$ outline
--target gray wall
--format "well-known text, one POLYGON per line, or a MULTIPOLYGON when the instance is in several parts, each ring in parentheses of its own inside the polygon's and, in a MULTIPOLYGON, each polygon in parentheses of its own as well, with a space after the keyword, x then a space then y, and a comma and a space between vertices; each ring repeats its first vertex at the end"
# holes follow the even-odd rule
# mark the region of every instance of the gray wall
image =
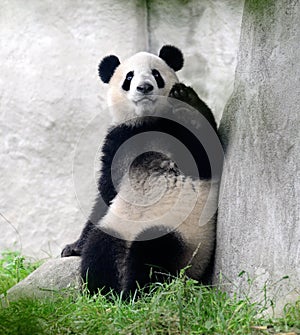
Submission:
POLYGON ((226 162, 223 173, 219 208, 216 265, 216 276, 221 272, 225 281, 234 282, 229 288, 246 292, 250 289, 254 295, 263 294, 262 289, 266 284, 268 293, 274 299, 280 289, 278 309, 287 300, 299 297, 300 277, 300 146, 299 138, 300 120, 300 69, 299 65, 300 55, 300 7, 299 3, 287 0, 279 1, 260 1, 246 0, 243 18, 241 40, 234 92, 223 115, 220 128, 226 148, 226 162), (247 273, 239 279, 238 274, 242 271, 247 273), (253 282, 249 287, 248 276, 253 282), (289 279, 279 280, 288 275, 289 279))
POLYGON ((198 93, 210 105, 219 121, 224 106, 232 91, 243 5, 243 1, 233 0, 147 1, 97 0, 83 1, 63 0, 58 2, 33 0, 1 0, 0 7, 0 131, 1 140, 0 155, 1 159, 0 170, 0 251, 8 248, 21 250, 26 254, 40 258, 48 255, 57 256, 64 245, 77 237, 86 219, 95 193, 95 182, 97 175, 97 151, 109 122, 105 98, 106 90, 97 77, 97 66, 103 56, 114 52, 122 59, 140 50, 158 51, 163 44, 174 44, 184 51, 186 63, 179 76, 185 83, 193 85, 198 93))

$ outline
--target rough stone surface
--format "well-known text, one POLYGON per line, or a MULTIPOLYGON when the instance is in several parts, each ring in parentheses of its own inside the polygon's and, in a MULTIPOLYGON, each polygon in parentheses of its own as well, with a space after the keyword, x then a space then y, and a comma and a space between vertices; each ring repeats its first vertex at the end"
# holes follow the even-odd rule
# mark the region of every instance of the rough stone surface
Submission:
POLYGON ((93 200, 96 187, 94 162, 97 158, 97 150, 110 120, 106 108, 106 92, 98 77, 97 70, 100 60, 109 53, 117 53, 122 58, 145 48, 145 9, 139 0, 127 2, 121 0, 113 1, 83 1, 62 0, 58 2, 31 0, 25 3, 17 0, 5 0, 0 2, 0 65, 1 69, 0 84, 0 136, 1 140, 0 155, 0 213, 6 217, 0 216, 0 252, 6 248, 22 250, 24 254, 37 257, 57 256, 65 244, 77 238, 82 228, 93 200))
POLYGON ((1 298, 4 305, 5 305, 10 301, 14 301, 23 298, 39 298, 52 296, 53 294, 62 293, 64 289, 74 288, 79 291, 80 285, 80 274, 79 270, 80 264, 80 257, 70 257, 66 258, 51 259, 42 265, 23 280, 8 290, 6 296, 1 298))
POLYGON ((148 34, 150 51, 155 52, 164 44, 171 43, 179 47, 184 51, 185 59, 185 65, 183 69, 179 74, 180 78, 188 85, 192 85, 202 99, 210 106, 218 122, 220 120, 224 107, 232 92, 236 65, 241 23, 244 1, 238 0, 223 0, 219 1, 203 0, 192 0, 184 2, 181 0, 170 1, 157 0, 153 1, 149 1, 149 10, 148 25, 150 34, 148 34))
POLYGON ((234 92, 224 114, 221 124, 222 138, 226 148, 226 162, 223 173, 218 222, 216 264, 216 282, 220 272, 230 281, 236 284, 230 288, 238 288, 243 292, 248 290, 247 276, 237 277, 241 271, 246 271, 253 282, 251 290, 254 295, 258 294, 265 284, 270 297, 275 296, 281 304, 285 296, 291 301, 300 295, 300 154, 299 130, 300 126, 300 68, 299 64, 300 54, 300 7, 298 2, 285 0, 281 1, 256 1, 246 0, 242 25, 241 41, 234 92), (289 279, 279 280, 288 275, 289 279))
POLYGON ((0 84, 0 160, 0 252, 7 248, 21 250, 24 254, 39 258, 58 255, 65 244, 71 242, 77 238, 84 224, 92 203, 96 189, 98 149, 109 121, 106 105, 106 89, 97 77, 97 66, 102 57, 110 53, 117 54, 121 60, 140 50, 149 50, 155 52, 165 43, 178 45, 186 54, 186 67, 178 75, 188 83, 195 85, 197 91, 219 117, 232 86, 243 2, 239 0, 201 1, 127 1, 121 0, 81 1, 63 0, 58 2, 33 0, 25 2, 17 0, 3 0, 0 4, 0 65, 1 69, 0 84))

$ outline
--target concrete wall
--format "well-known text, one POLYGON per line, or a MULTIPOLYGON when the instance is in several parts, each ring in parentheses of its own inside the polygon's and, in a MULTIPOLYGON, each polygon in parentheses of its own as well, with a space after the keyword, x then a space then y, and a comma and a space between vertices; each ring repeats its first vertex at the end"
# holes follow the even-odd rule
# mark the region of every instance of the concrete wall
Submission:
POLYGON ((300 162, 299 130, 300 126, 300 104, 299 87, 300 69, 299 65, 300 53, 299 45, 300 37, 300 3, 284 0, 279 2, 246 0, 243 19, 241 41, 234 92, 224 113, 220 128, 226 148, 226 164, 223 172, 218 221, 218 230, 216 264, 216 274, 222 272, 224 278, 236 284, 230 288, 239 289, 244 292, 249 290, 248 275, 253 282, 251 286, 252 294, 257 295, 266 285, 271 298, 280 291, 279 297, 291 300, 292 296, 299 297, 300 277, 300 162), (242 271, 247 273, 239 279, 238 274, 242 271), (279 280, 288 275, 289 279, 279 280))
POLYGON ((201 96, 211 107, 219 121, 224 106, 232 91, 243 4, 241 0, 199 1, 125 1, 121 0, 83 1, 63 0, 58 2, 33 0, 2 0, 0 4, 0 135, 2 143, 0 150, 0 251, 8 248, 21 250, 25 253, 39 258, 58 255, 64 244, 73 241, 79 234, 88 214, 95 192, 95 181, 97 174, 97 151, 109 122, 105 99, 106 89, 97 76, 97 66, 103 56, 114 52, 122 59, 140 50, 158 51, 164 43, 174 44, 183 50, 186 60, 185 67, 178 75, 188 84, 192 84, 201 96))

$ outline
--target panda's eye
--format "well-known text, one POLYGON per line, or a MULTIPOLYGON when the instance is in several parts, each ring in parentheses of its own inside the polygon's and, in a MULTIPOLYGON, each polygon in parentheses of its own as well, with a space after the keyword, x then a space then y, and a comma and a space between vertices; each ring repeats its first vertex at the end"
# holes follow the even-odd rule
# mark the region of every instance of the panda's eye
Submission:
POLYGON ((122 86, 123 90, 128 91, 130 90, 131 81, 132 81, 134 74, 134 73, 135 72, 132 71, 128 72, 126 76, 122 86))
POLYGON ((132 71, 130 72, 126 75, 126 79, 127 81, 131 81, 133 78, 133 72, 132 71))
POLYGON ((159 70, 153 69, 152 71, 152 75, 156 78, 158 78, 160 75, 158 71, 159 70))
POLYGON ((155 69, 153 69, 152 72, 152 74, 156 81, 157 82, 158 88, 163 88, 165 85, 164 79, 162 77, 159 71, 155 69))

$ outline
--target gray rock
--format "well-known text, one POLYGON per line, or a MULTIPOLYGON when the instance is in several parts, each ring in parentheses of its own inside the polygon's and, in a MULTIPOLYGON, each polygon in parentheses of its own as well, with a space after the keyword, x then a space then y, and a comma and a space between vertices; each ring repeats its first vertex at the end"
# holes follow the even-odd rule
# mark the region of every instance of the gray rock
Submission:
POLYGON ((58 292, 63 293, 64 289, 73 288, 77 291, 80 287, 80 276, 79 271, 80 261, 80 257, 69 257, 63 258, 51 259, 42 265, 23 280, 8 290, 6 296, 1 298, 2 302, 5 305, 9 301, 14 301, 23 298, 39 298, 52 296, 58 292))
POLYGON ((222 137, 226 150, 226 162, 223 173, 218 220, 215 280, 218 283, 220 272, 231 284, 231 289, 248 292, 249 288, 254 296, 260 296, 265 285, 269 297, 279 301, 279 306, 284 301, 291 301, 300 296, 300 145, 299 137, 300 121, 300 66, 299 62, 300 56, 300 9, 299 2, 286 0, 280 1, 253 1, 247 0, 245 4, 240 45, 240 50, 235 82, 235 89, 224 113, 220 128, 222 137), (240 271, 245 271, 253 283, 249 286, 246 275, 238 277, 240 271), (281 279, 287 275, 289 279, 281 279))

